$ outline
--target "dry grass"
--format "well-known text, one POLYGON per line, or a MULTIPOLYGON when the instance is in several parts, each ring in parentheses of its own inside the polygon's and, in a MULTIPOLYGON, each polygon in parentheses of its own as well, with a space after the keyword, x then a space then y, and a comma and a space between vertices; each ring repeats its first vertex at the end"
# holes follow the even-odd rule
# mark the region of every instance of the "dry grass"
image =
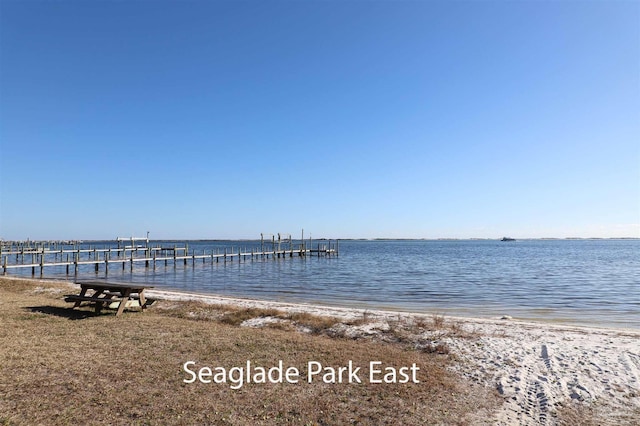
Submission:
POLYGON ((240 325, 248 320, 256 318, 276 318, 283 321, 267 325, 272 328, 282 328, 281 324, 287 321, 293 326, 286 329, 294 329, 296 326, 304 328, 308 331, 317 334, 324 333, 340 321, 336 318, 319 316, 303 312, 287 313, 276 309, 254 308, 244 308, 228 305, 215 305, 198 302, 181 302, 176 304, 158 308, 164 310, 170 316, 188 319, 201 320, 216 320, 229 325, 240 325))
POLYGON ((339 322, 336 318, 330 317, 323 317, 306 313, 295 313, 285 316, 299 326, 306 328, 317 334, 325 332, 330 329, 334 326, 339 322))
POLYGON ((358 341, 272 329, 254 329, 235 326, 253 315, 282 317, 316 330, 331 328, 333 320, 298 314, 287 315, 277 311, 251 311, 226 307, 220 309, 196 303, 181 303, 159 302, 145 313, 129 312, 117 319, 110 310, 97 315, 87 309, 73 310, 62 299, 56 284, 49 285, 53 290, 35 292, 34 288, 45 284, 0 278, 0 424, 311 424, 474 424, 483 420, 499 401, 494 394, 464 382, 446 370, 449 358, 380 342, 358 341), (382 361, 384 365, 401 366, 417 363, 420 367, 418 384, 327 384, 321 382, 290 384, 246 384, 236 391, 223 384, 182 383, 187 376, 182 369, 183 363, 192 360, 201 366, 240 367, 250 360, 254 365, 273 366, 280 360, 303 371, 310 360, 329 366, 343 366, 349 360, 362 367, 365 378, 370 360, 382 361))
POLYGON ((441 329, 444 327, 445 321, 445 317, 442 315, 437 314, 433 314, 432 319, 433 326, 437 329, 441 329))
POLYGON ((436 344, 430 344, 426 345, 423 349, 424 352, 429 353, 434 353, 438 354, 445 355, 450 353, 450 349, 448 345, 445 343, 438 343, 436 344))

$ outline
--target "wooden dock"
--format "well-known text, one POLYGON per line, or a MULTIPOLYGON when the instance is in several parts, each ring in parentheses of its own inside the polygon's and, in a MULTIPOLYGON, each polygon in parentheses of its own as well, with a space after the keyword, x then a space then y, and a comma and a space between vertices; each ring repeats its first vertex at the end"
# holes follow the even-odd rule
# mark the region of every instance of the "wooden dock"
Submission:
POLYGON ((186 266, 191 262, 194 266, 196 261, 218 263, 252 261, 263 259, 280 259, 297 257, 326 256, 339 256, 339 240, 318 242, 314 245, 311 241, 293 245, 290 239, 288 243, 268 241, 266 245, 272 244, 271 249, 265 248, 265 242, 261 241, 260 248, 235 248, 213 249, 208 252, 204 250, 198 253, 190 249, 186 243, 183 247, 173 246, 132 246, 101 248, 81 248, 77 246, 72 248, 40 246, 23 246, 16 250, 16 247, 0 247, 3 274, 12 269, 30 268, 33 276, 39 268, 40 276, 44 275, 45 268, 56 267, 66 267, 66 273, 78 274, 79 267, 85 265, 93 265, 97 274, 102 267, 107 274, 110 268, 119 267, 124 271, 128 265, 132 271, 135 263, 144 263, 145 268, 156 268, 158 263, 171 264, 175 267, 180 264, 186 266))

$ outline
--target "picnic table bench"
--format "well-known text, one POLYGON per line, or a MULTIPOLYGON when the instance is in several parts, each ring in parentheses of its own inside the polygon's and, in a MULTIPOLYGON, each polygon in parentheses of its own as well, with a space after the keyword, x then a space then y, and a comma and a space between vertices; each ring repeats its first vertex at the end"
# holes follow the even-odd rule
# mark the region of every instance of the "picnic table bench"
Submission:
POLYGON ((104 308, 108 308, 115 304, 114 309, 117 309, 116 316, 120 316, 127 305, 131 305, 133 301, 137 301, 142 311, 147 307, 147 300, 144 295, 145 288, 152 288, 152 286, 136 284, 122 284, 102 282, 85 282, 79 283, 81 287, 80 295, 65 295, 65 301, 70 302, 75 302, 73 308, 80 307, 83 302, 95 305, 95 311, 99 312, 104 308), (91 290, 91 294, 86 293, 91 290))

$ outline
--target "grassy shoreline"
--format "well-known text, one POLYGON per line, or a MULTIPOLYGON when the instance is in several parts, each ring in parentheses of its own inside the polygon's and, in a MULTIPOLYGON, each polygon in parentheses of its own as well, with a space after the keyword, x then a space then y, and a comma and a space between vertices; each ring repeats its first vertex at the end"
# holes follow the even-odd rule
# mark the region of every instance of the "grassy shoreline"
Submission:
MULTIPOLYGON (((207 307, 191 302, 161 302, 144 313, 130 312, 117 319, 110 311, 95 316, 89 309, 71 310, 61 295, 74 291, 67 283, 0 278, 0 346, 0 364, 3 370, 0 380, 0 424, 68 424, 72 423, 155 424, 483 424, 500 403, 495 391, 465 382, 447 368, 454 361, 451 355, 414 349, 402 344, 329 336, 319 333, 301 333, 286 327, 251 328, 238 326, 243 311, 212 310, 206 316, 207 307), (183 383, 186 375, 181 366, 188 360, 197 361, 199 365, 238 367, 249 361, 270 367, 280 361, 303 368, 310 360, 329 366, 342 366, 350 359, 357 366, 366 366, 374 360, 395 366, 420 365, 420 383, 390 384, 328 384, 317 380, 312 383, 248 384, 234 391, 226 384, 183 383)), ((297 319, 307 324, 317 321, 311 317, 297 319)))
POLYGON ((640 354, 637 349, 640 330, 606 329, 509 320, 493 320, 293 304, 154 290, 157 300, 146 313, 130 311, 117 319, 111 310, 96 315, 90 308, 74 309, 62 299, 65 293, 77 293, 78 286, 70 282, 0 277, 0 396, 0 424, 303 424, 307 425, 350 424, 538 425, 633 425, 640 414, 640 354), (337 369, 349 363, 362 369, 363 384, 325 383, 321 381, 290 383, 245 383, 234 390, 229 383, 184 383, 190 376, 182 369, 186 361, 193 361, 194 371, 203 366, 228 370, 247 365, 271 367, 282 361, 285 366, 298 368, 303 379, 310 360, 337 369), (395 368, 419 365, 419 383, 369 383, 366 379, 373 360, 395 368))

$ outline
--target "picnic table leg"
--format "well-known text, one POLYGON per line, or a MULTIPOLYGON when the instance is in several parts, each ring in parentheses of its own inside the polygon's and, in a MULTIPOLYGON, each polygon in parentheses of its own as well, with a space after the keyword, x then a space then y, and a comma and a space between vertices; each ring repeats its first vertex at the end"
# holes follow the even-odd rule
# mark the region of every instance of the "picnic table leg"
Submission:
POLYGON ((146 299, 144 295, 144 289, 139 291, 139 301, 141 309, 141 313, 142 311, 143 313, 146 308, 146 299))
MULTIPOLYGON (((103 308, 103 302, 96 302, 95 307, 95 311, 96 313, 100 313, 102 308, 103 308)), ((93 297, 99 297, 103 294, 104 290, 100 289, 99 290, 95 290, 92 296, 93 297)))
MULTIPOLYGON (((88 289, 87 287, 82 286, 81 288, 80 297, 84 297, 85 296, 88 289)), ((79 307, 82 301, 81 300, 77 300, 74 304, 73 308, 75 308, 79 307)))
POLYGON ((127 288, 124 292, 121 299, 116 316, 120 316, 124 310, 125 307, 128 300, 130 299, 131 289, 127 288))

